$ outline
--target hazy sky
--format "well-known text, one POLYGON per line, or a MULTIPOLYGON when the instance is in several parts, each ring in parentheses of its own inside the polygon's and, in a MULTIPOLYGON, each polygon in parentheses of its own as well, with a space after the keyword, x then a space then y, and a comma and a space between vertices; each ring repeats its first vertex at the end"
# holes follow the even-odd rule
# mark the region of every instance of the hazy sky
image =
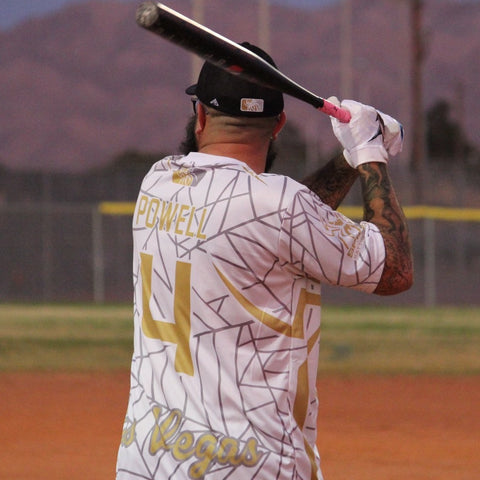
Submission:
MULTIPOLYGON (((87 0, 0 0, 0 29, 6 29, 11 27, 25 19, 34 16, 43 15, 53 11, 69 3, 76 3, 87 0)), ((311 8, 321 6, 339 1, 340 0, 270 0, 270 3, 282 4, 302 8, 311 8)), ((134 1, 132 0, 116 0, 119 1, 134 1)), ((165 2, 168 6, 168 0, 165 2)))

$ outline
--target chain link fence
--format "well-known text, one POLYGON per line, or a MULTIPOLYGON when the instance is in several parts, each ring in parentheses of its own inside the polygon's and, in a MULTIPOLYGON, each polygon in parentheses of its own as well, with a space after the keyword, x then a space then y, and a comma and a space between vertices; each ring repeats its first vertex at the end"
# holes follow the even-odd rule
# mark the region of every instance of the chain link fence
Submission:
MULTIPOLYGON (((18 203, 0 205, 0 244, 1 252, 0 301, 7 302, 130 302, 132 298, 132 237, 131 233, 132 203, 111 202, 90 204, 18 203)), ((343 288, 324 287, 324 304, 435 305, 480 305, 479 285, 480 261, 480 210, 427 207, 405 207, 414 248, 415 284, 411 290, 395 297, 379 297, 353 292, 343 288)), ((360 209, 346 207, 346 213, 354 218, 360 214, 360 209)))

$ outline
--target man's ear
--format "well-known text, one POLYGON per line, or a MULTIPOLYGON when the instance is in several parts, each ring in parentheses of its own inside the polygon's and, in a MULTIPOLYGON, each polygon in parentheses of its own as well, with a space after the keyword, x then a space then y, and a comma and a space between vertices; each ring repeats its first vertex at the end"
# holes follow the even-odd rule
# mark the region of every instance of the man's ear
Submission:
POLYGON ((275 140, 280 132, 286 124, 287 118, 286 114, 283 110, 282 112, 278 118, 277 124, 276 124, 272 134, 272 139, 275 140))
POLYGON ((199 102, 197 102, 197 119, 195 129, 195 133, 197 136, 202 133, 205 127, 206 121, 206 112, 205 108, 203 104, 199 102))

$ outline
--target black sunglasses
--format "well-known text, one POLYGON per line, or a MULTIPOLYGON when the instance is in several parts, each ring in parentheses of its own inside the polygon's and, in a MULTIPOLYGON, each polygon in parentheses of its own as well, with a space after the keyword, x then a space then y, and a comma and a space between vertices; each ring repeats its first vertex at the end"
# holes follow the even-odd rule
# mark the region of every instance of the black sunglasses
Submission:
POLYGON ((191 97, 191 100, 194 114, 196 115, 197 113, 197 106, 198 98, 196 97, 191 97))

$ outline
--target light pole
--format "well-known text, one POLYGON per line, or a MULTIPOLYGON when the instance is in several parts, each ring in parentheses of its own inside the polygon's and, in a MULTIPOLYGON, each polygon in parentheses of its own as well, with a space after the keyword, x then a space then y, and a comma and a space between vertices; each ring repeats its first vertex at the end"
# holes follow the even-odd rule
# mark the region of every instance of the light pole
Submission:
POLYGON ((410 159, 410 168, 414 176, 413 182, 414 192, 414 201, 421 204, 424 200, 426 187, 424 181, 424 174, 426 154, 426 133, 423 94, 423 69, 425 58, 425 41, 423 21, 424 0, 389 0, 405 4, 408 10, 407 15, 408 30, 407 41, 409 48, 409 66, 406 70, 408 77, 404 79, 405 89, 403 107, 410 119, 408 136, 411 140, 407 142, 410 147, 409 151, 410 159))
POLYGON ((345 99, 353 98, 353 59, 352 36, 352 0, 342 0, 341 21, 341 84, 340 93, 342 98, 345 99))
MULTIPOLYGON (((205 16, 204 13, 205 8, 204 0, 192 0, 192 18, 197 22, 203 25, 205 16)), ((195 83, 197 81, 198 77, 203 61, 198 55, 192 54, 192 67, 191 71, 192 79, 192 83, 195 83)))
MULTIPOLYGON (((425 151, 425 127, 423 101, 423 66, 425 49, 424 48, 423 21, 423 0, 408 0, 410 9, 410 27, 412 55, 411 64, 411 95, 413 108, 412 109, 412 129, 413 139, 412 146, 411 167, 418 177, 423 176, 424 159, 425 151)), ((417 190, 417 201, 422 201, 423 197, 422 191, 423 186, 420 178, 417 190)))
POLYGON ((270 13, 269 0, 259 0, 258 9, 258 40, 260 48, 270 53, 270 13))

